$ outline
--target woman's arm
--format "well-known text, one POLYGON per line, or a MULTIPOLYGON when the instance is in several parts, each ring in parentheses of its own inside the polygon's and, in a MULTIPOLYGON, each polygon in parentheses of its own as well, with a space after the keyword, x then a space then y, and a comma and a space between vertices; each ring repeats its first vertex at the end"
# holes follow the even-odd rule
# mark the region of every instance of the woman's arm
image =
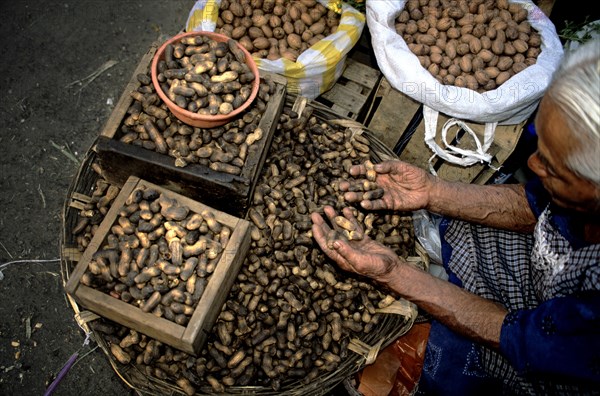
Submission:
MULTIPOLYGON (((341 190, 345 191, 344 198, 349 202, 356 202, 368 210, 380 210, 411 211, 423 209, 451 217, 492 227, 522 232, 532 232, 536 219, 527 201, 524 185, 479 185, 445 181, 428 173, 422 169, 402 161, 396 160, 375 164, 373 169, 376 173, 375 181, 378 188, 383 189, 383 195, 375 199, 363 199, 363 192, 353 192, 351 186, 355 181, 350 180, 340 183, 341 190)), ((352 166, 349 173, 356 178, 368 177, 366 164, 352 166)))
POLYGON ((435 277, 411 265, 398 263, 394 271, 378 281, 402 297, 412 302, 452 330, 474 341, 495 349, 499 347, 502 324, 507 313, 505 308, 494 302, 468 292, 448 282, 435 277))
POLYGON ((523 185, 480 185, 461 183, 452 183, 437 179, 433 184, 426 209, 432 212, 450 217, 501 229, 522 232, 532 232, 536 223, 536 219, 530 207, 525 194, 525 189, 523 185))

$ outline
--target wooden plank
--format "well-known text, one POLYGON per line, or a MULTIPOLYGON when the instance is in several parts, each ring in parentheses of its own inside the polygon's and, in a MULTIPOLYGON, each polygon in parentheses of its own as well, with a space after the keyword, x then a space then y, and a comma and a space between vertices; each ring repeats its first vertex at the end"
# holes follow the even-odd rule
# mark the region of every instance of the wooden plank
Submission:
MULTIPOLYGON (((494 137, 494 143, 502 148, 504 153, 508 150, 513 151, 520 138, 520 137, 527 122, 526 120, 518 124, 512 125, 499 125, 496 129, 494 137)), ((498 158, 503 162, 508 158, 506 157, 498 158)))
MULTIPOLYGON (((517 143, 521 136, 526 122, 521 123, 523 124, 519 124, 520 128, 516 125, 517 129, 515 133, 510 137, 515 140, 513 145, 503 149, 497 153, 492 164, 493 167, 496 168, 500 167, 510 156, 514 151, 516 147, 517 143)), ((487 183, 496 172, 493 168, 487 167, 474 181, 474 183, 479 184, 483 184, 487 183)))
POLYGON ((278 121, 284 105, 286 92, 285 85, 277 84, 275 93, 271 95, 268 105, 262 116, 259 126, 263 131, 265 135, 263 139, 259 140, 249 147, 247 160, 242 170, 241 176, 246 178, 252 181, 252 185, 251 190, 253 190, 258 178, 259 173, 262 168, 268 152, 271 145, 273 136, 277 127, 278 121))
POLYGON ((78 288, 75 298, 81 305, 89 309, 103 317, 109 319, 129 328, 135 330, 188 353, 194 353, 191 347, 182 341, 182 337, 185 331, 184 327, 166 319, 158 317, 150 313, 145 313, 139 308, 91 288, 83 285, 78 288))
POLYGON ((493 176, 496 172, 496 169, 500 168, 501 164, 497 160, 494 156, 491 162, 491 166, 487 166, 473 179, 472 184, 486 184, 493 176))
POLYGON ((115 134, 120 126, 121 122, 125 116, 128 108, 132 104, 133 100, 130 94, 138 89, 141 85, 136 76, 141 73, 145 75, 148 71, 153 57, 157 49, 160 47, 161 43, 157 42, 154 42, 146 54, 142 58, 135 70, 132 77, 124 90, 111 115, 101 131, 99 135, 113 138, 115 134))
POLYGON ((321 95, 321 97, 348 111, 353 114, 358 114, 366 102, 367 97, 348 88, 343 85, 336 83, 331 89, 321 95))
POLYGON ((88 322, 96 320, 100 318, 100 316, 90 311, 85 310, 85 311, 78 312, 75 316, 75 318, 78 324, 83 325, 88 323, 88 322))
POLYGON ((109 319, 191 354, 197 354, 201 349, 206 339, 206 334, 212 328, 248 250, 250 243, 250 222, 214 209, 204 204, 134 176, 127 180, 71 275, 65 287, 68 294, 84 307, 109 319), (200 299, 189 322, 185 327, 143 311, 138 307, 81 284, 81 280, 94 254, 104 246, 113 226, 119 217, 119 213, 128 198, 136 188, 153 189, 176 201, 178 205, 187 207, 191 213, 201 213, 207 209, 214 214, 217 221, 231 229, 232 233, 219 258, 215 271, 208 280, 207 288, 200 299))
MULTIPOLYGON (((437 172, 439 177, 445 180, 451 181, 472 182, 483 171, 490 167, 484 163, 477 163, 466 167, 458 165, 442 160, 440 160, 441 164, 437 172)), ((499 150, 499 146, 492 145, 488 151, 489 154, 493 156, 499 150)))
POLYGON ((348 89, 355 92, 360 93, 361 95, 365 95, 363 91, 367 89, 363 86, 355 82, 351 81, 347 81, 345 85, 344 86, 348 89))
MULTIPOLYGON (((394 148, 401 138, 409 139, 399 157, 403 160, 429 171, 430 167, 429 160, 434 153, 424 142, 424 124, 422 119, 410 138, 404 136, 409 125, 421 105, 404 94, 394 89, 385 78, 381 78, 373 103, 368 113, 368 127, 376 136, 380 140, 390 148, 394 148)), ((435 156, 432 161, 432 165, 440 177, 450 180, 484 183, 492 176, 495 171, 484 164, 475 164, 469 167, 463 167, 449 163, 435 156)), ((494 156, 494 161, 500 165, 505 161, 514 150, 526 121, 516 125, 498 125, 495 131, 494 141, 488 152, 494 156)), ((440 130, 449 117, 440 113, 438 124, 438 132, 436 136, 436 142, 443 147, 440 130)), ((485 124, 467 122, 482 142, 485 124)), ((459 147, 472 149, 476 147, 470 135, 466 134, 460 141, 459 147)), ((449 142, 454 136, 451 132, 448 137, 449 142)))
POLYGON ((366 65, 354 60, 351 58, 346 58, 346 65, 343 74, 342 74, 345 78, 369 89, 373 89, 377 84, 381 75, 379 70, 372 68, 366 65))
POLYGON ((238 222, 231 236, 228 246, 233 246, 237 248, 233 251, 224 251, 225 260, 220 261, 210 279, 207 285, 203 295, 196 308, 190 320, 182 337, 183 342, 187 345, 191 345, 193 350, 198 351, 204 346, 207 336, 210 332, 220 313, 221 309, 227 298, 230 290, 236 278, 250 245, 251 240, 250 235, 250 223, 246 221, 238 222))
POLYGON ((400 154, 399 158, 402 160, 429 171, 429 158, 434 154, 425 143, 424 138, 424 128, 421 127, 416 129, 416 130, 403 151, 400 154))
POLYGON ((62 249, 62 257, 68 260, 76 262, 80 261, 82 254, 80 250, 78 248, 74 247, 67 247, 65 245, 62 249))
MULTIPOLYGON (((440 177, 445 178, 446 174, 445 168, 449 168, 449 175, 447 180, 461 180, 459 175, 464 174, 463 180, 469 181, 482 170, 483 165, 475 164, 468 167, 464 167, 450 163, 440 158, 440 164, 438 174, 440 177)), ((456 125, 447 130, 446 140, 450 145, 467 150, 477 150, 477 144, 474 138, 468 133, 462 130, 460 126, 456 125)), ((440 113, 438 120, 435 140, 438 145, 443 148, 445 147, 442 137, 442 129, 444 124, 452 118, 440 113)), ((485 125, 467 122, 467 126, 470 127, 479 141, 483 143, 485 125)), ((499 149, 492 144, 487 152, 493 155, 499 149)))
POLYGON ((420 104, 391 86, 387 79, 382 78, 380 82, 373 101, 374 105, 369 111, 367 119, 371 118, 367 126, 373 131, 377 138, 390 148, 394 147, 406 129, 416 112, 420 108, 420 104))
POLYGON ((336 104, 332 104, 331 109, 337 114, 347 117, 351 117, 354 115, 346 109, 336 104))
POLYGON ((382 73, 377 70, 348 57, 344 66, 344 70, 341 76, 333 87, 319 96, 315 100, 330 107, 337 114, 354 119, 358 118, 364 110, 368 100, 370 99, 382 73))
MULTIPOLYGON (((479 179, 479 183, 484 183, 495 173, 495 169, 491 168, 488 164, 479 163, 466 167, 452 164, 443 160, 438 170, 438 176, 446 180, 472 182, 479 179)), ((494 140, 487 152, 492 155, 497 164, 503 164, 515 147, 519 138, 525 122, 515 125, 498 125, 494 132, 494 140)), ((485 124, 469 122, 467 124, 482 142, 484 138, 485 124)), ((476 146, 471 136, 465 133, 457 147, 474 150, 476 146)), ((450 118, 441 114, 438 124, 438 137, 444 123, 450 118)), ((449 135, 449 139, 453 137, 449 135)))

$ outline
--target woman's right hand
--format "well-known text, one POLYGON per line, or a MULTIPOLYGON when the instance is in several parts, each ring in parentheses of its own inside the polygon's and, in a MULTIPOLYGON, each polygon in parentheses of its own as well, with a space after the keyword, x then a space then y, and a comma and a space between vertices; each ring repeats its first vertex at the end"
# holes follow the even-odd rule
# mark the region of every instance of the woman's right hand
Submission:
MULTIPOLYGON (((349 192, 352 181, 345 181, 340 184, 340 188, 344 192, 344 199, 349 202, 357 202, 366 210, 380 210, 385 209, 399 211, 412 211, 427 208, 431 190, 437 179, 422 169, 399 160, 392 160, 373 165, 377 175, 375 181, 378 187, 383 189, 384 193, 381 198, 370 200, 363 200, 363 192, 349 192)), ((366 166, 362 164, 353 166, 350 170, 350 174, 356 178, 364 178, 367 172, 366 166)))

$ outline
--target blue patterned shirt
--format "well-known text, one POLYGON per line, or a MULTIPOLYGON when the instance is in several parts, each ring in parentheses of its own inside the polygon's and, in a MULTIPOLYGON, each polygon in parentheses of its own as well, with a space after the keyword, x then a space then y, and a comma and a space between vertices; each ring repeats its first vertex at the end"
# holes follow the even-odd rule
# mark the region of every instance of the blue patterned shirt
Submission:
POLYGON ((538 179, 534 179, 525 187, 528 201, 538 221, 533 235, 499 230, 459 221, 443 220, 441 227, 443 260, 450 281, 476 294, 504 305, 509 311, 502 326, 499 353, 463 338, 436 321, 432 325, 418 394, 463 395, 525 395, 600 394, 600 244, 588 244, 582 238, 584 221, 579 214, 554 206, 538 179))

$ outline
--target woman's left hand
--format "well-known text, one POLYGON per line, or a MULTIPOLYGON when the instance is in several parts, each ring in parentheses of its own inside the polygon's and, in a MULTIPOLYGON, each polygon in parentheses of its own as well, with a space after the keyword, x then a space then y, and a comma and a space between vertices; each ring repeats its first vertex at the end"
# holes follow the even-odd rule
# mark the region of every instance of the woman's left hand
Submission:
MULTIPOLYGON (((392 250, 366 236, 359 240, 347 240, 341 233, 340 227, 335 223, 335 219, 338 215, 332 207, 326 206, 323 211, 330 222, 331 227, 319 213, 312 213, 311 218, 313 222, 312 230, 313 236, 325 254, 337 263, 341 268, 373 279, 379 282, 386 283, 389 274, 402 262, 392 250)), ((344 208, 343 213, 344 217, 354 224, 355 230, 360 233, 364 233, 353 213, 351 208, 344 208)))

